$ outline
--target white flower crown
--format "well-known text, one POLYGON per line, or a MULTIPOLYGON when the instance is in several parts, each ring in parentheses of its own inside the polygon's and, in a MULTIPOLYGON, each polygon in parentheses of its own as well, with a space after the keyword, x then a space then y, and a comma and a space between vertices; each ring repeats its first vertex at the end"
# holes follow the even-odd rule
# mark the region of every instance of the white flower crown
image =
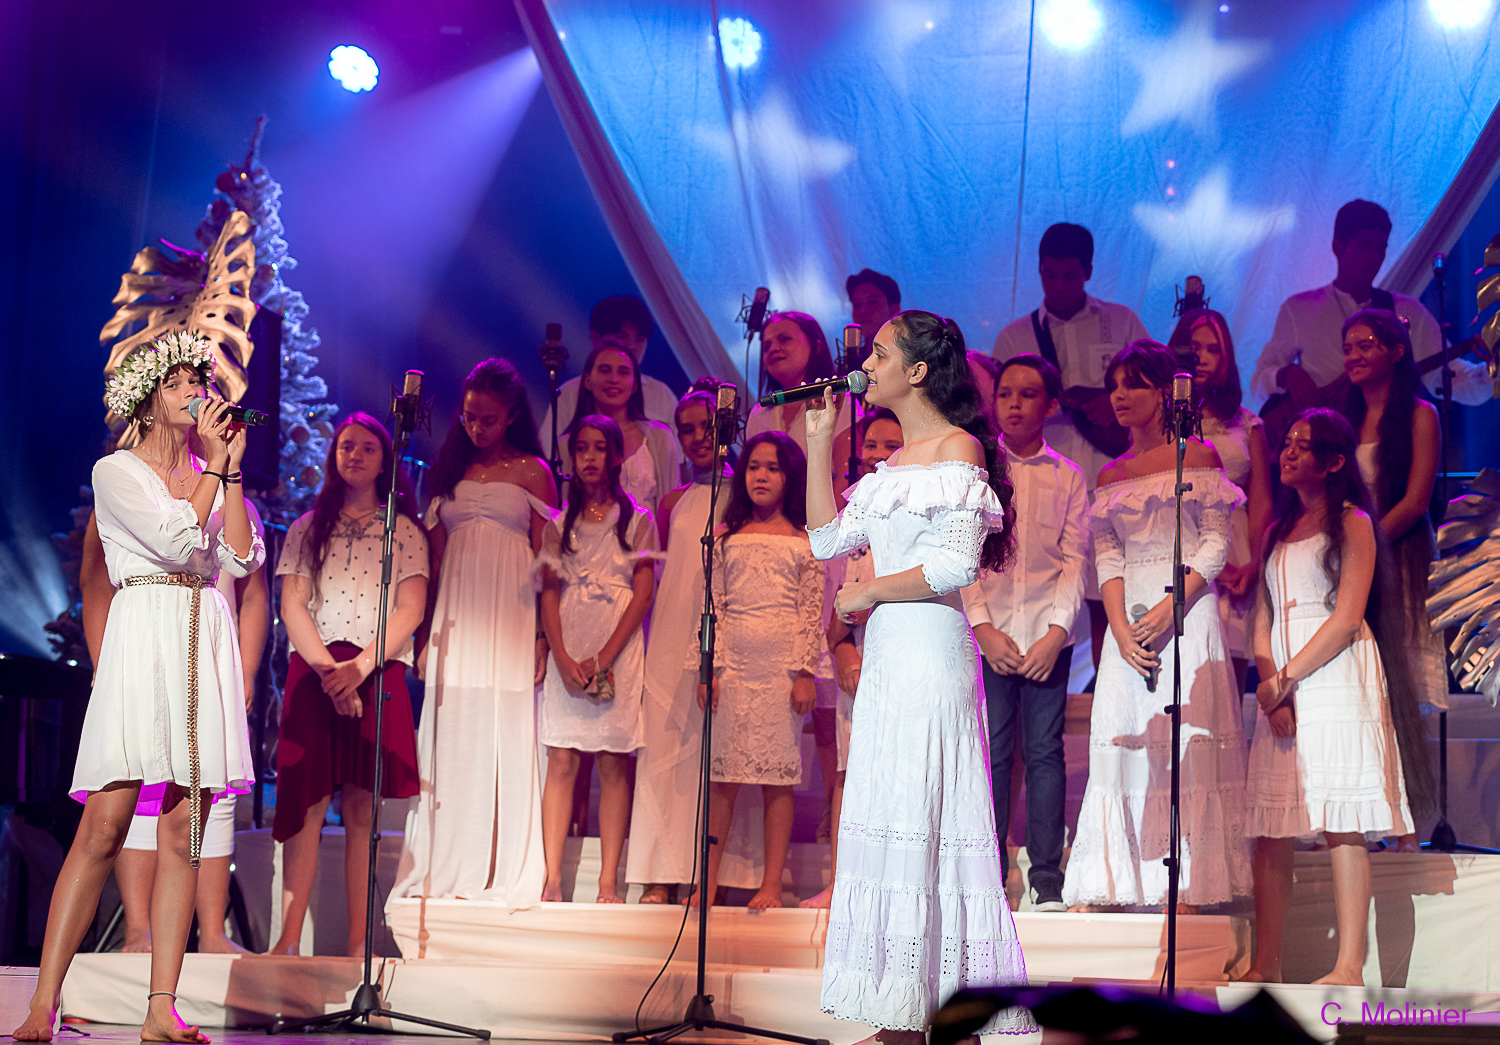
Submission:
POLYGON ((119 364, 114 375, 108 382, 106 400, 111 410, 119 417, 129 418, 139 403, 154 391, 158 383, 175 365, 186 364, 197 368, 204 382, 211 380, 214 370, 213 341, 194 330, 166 333, 134 351, 119 364))

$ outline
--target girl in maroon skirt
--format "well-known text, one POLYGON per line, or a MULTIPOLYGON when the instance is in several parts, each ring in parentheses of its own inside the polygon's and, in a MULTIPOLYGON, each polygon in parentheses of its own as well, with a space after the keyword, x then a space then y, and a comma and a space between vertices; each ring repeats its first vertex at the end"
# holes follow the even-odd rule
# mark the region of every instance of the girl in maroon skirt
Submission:
MULTIPOLYGON (((277 571, 283 579, 281 609, 292 651, 286 679, 278 751, 278 777, 274 840, 284 843, 281 936, 269 953, 296 955, 315 873, 322 824, 333 792, 341 789, 349 931, 347 954, 362 954, 366 930, 367 866, 374 774, 375 705, 372 699, 383 532, 379 507, 389 495, 391 440, 383 425, 367 413, 355 412, 343 420, 333 434, 325 467, 325 482, 313 509, 290 526, 277 571)), ((412 635, 423 617, 428 579, 428 546, 414 513, 411 492, 404 474, 398 479, 398 514, 386 636, 384 751, 383 797, 406 798, 419 793, 415 735, 404 675, 413 655, 412 635)))

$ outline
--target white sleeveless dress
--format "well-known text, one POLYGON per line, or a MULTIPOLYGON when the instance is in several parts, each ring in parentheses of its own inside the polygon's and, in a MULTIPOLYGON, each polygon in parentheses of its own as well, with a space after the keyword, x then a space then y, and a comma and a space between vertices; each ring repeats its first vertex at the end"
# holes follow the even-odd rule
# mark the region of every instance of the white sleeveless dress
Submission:
POLYGON ((552 509, 515 483, 462 480, 451 498, 435 498, 425 520, 429 530, 441 520, 447 532, 427 660, 427 689, 417 736, 421 792, 407 823, 397 883, 389 896, 482 899, 518 909, 538 905, 545 880, 533 672, 536 625, 530 532, 532 513, 550 518, 552 509))
MULTIPOLYGON (((1155 907, 1166 902, 1168 891, 1167 856, 1170 818, 1170 720, 1163 710, 1173 691, 1173 657, 1180 652, 1182 664, 1181 797, 1182 851, 1181 902, 1197 905, 1221 903, 1250 893, 1250 868, 1243 832, 1246 751, 1240 711, 1212 582, 1227 559, 1231 514, 1245 502, 1242 492, 1219 469, 1186 469, 1183 479, 1193 485, 1183 504, 1183 556, 1186 563, 1210 583, 1187 608, 1181 647, 1169 631, 1153 645, 1161 659, 1156 694, 1148 692, 1146 680, 1123 659, 1112 632, 1106 634, 1093 701, 1089 747, 1089 776, 1064 880, 1065 903, 1155 907)), ((1099 582, 1123 578, 1125 608, 1156 605, 1171 581, 1175 523, 1174 472, 1162 472, 1098 486, 1090 513, 1099 582)))
MULTIPOLYGON (((1296 684, 1293 695, 1297 728, 1294 737, 1275 738, 1264 711, 1259 712, 1249 762, 1246 832, 1247 837, 1302 838, 1330 833, 1361 833, 1369 841, 1413 832, 1381 659, 1369 625, 1362 622, 1358 636, 1333 659, 1296 684)), ((1319 534, 1304 540, 1280 544, 1266 562, 1266 579, 1274 612, 1271 631, 1273 661, 1279 670, 1303 648, 1332 613, 1337 593, 1321 566, 1328 537, 1319 534)))
POLYGON ((223 491, 218 491, 206 526, 200 527, 190 501, 173 498, 154 468, 126 449, 98 460, 92 473, 97 523, 110 582, 118 588, 111 601, 90 700, 86 709, 70 793, 77 801, 117 781, 142 781, 135 813, 158 816, 168 783, 188 787, 191 780, 188 727, 188 647, 192 588, 169 585, 122 586, 128 578, 181 573, 201 575, 198 645, 198 720, 199 786, 217 796, 249 793, 254 775, 244 703, 242 670, 233 610, 213 582, 221 569, 237 577, 247 576, 264 562, 264 540, 255 532, 248 558, 238 559, 222 537, 223 491))
MULTIPOLYGON (((982 541, 1004 516, 984 470, 960 461, 933 465, 879 466, 849 490, 846 508, 835 521, 810 532, 814 554, 826 560, 868 544, 877 577, 920 567, 935 595, 924 601, 877 603, 866 624, 863 666, 854 709, 820 1006, 835 1017, 893 1030, 924 1030, 938 1005, 959 988, 1025 983, 1025 965, 1000 873, 976 646, 958 590, 977 579, 982 541)), ((1037 1025, 1024 1010, 1001 1012, 981 1033, 1031 1032, 1037 1025)))

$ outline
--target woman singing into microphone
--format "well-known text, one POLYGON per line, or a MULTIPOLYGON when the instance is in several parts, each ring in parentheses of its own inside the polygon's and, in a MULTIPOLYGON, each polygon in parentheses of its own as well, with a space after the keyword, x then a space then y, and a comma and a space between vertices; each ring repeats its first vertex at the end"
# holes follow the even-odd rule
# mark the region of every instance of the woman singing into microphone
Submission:
POLYGON ((145 434, 139 445, 102 458, 93 469, 97 522, 110 580, 119 590, 111 603, 76 762, 72 796, 85 804, 82 819, 53 892, 38 979, 28 1018, 12 1034, 18 1040, 51 1041, 62 983, 82 937, 92 923, 102 890, 135 813, 157 816, 158 856, 153 895, 151 975, 141 1041, 206 1043, 208 1039, 180 1019, 173 1004, 195 902, 202 823, 213 800, 248 792, 253 773, 244 705, 242 670, 231 608, 212 582, 221 568, 240 578, 259 567, 265 552, 246 515, 239 466, 245 447, 245 432, 226 418, 226 403, 211 396, 194 423, 188 404, 203 396, 213 370, 213 343, 193 332, 168 334, 126 357, 108 387, 109 406, 145 434), (208 456, 206 463, 190 453, 186 437, 195 426, 208 456))
MULTIPOLYGON (((845 622, 870 607, 851 736, 821 995, 822 1011, 883 1029, 874 1038, 885 1045, 917 1045, 939 1002, 961 987, 1025 982, 1024 959, 1004 893, 979 707, 979 670, 975 643, 958 591, 976 580, 981 567, 1003 568, 1014 552, 1007 521, 1012 492, 997 441, 985 418, 958 324, 923 311, 903 311, 880 329, 863 367, 869 377, 868 404, 893 410, 904 434, 904 447, 849 490, 846 510, 836 515, 831 477, 835 411, 832 394, 808 413, 807 519, 813 554, 824 560, 869 545, 876 579, 842 585, 835 610, 845 622)), ((1036 1028, 1028 1012, 1011 1010, 1000 1013, 984 1032, 1028 1032, 1036 1028)))

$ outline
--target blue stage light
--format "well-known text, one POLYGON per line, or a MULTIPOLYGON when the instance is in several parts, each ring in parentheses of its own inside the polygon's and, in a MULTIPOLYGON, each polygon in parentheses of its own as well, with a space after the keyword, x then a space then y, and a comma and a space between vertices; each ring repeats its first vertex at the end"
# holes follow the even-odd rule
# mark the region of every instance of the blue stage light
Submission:
POLYGON ((750 21, 742 18, 726 18, 721 19, 718 26, 720 42, 725 65, 730 68, 748 68, 756 63, 762 46, 761 36, 750 21))
POLYGON ((328 66, 331 75, 347 90, 354 93, 372 90, 378 82, 379 69, 372 57, 361 48, 351 45, 342 45, 331 50, 328 66))
POLYGON ((1468 29, 1475 28, 1489 16, 1493 0, 1428 0, 1428 9, 1435 22, 1443 29, 1468 29))
POLYGON ((1052 45, 1064 51, 1081 52, 1093 44, 1097 38, 1102 27, 1103 19, 1099 8, 1090 0, 1047 0, 1038 11, 1038 22, 1043 34, 1052 45))

